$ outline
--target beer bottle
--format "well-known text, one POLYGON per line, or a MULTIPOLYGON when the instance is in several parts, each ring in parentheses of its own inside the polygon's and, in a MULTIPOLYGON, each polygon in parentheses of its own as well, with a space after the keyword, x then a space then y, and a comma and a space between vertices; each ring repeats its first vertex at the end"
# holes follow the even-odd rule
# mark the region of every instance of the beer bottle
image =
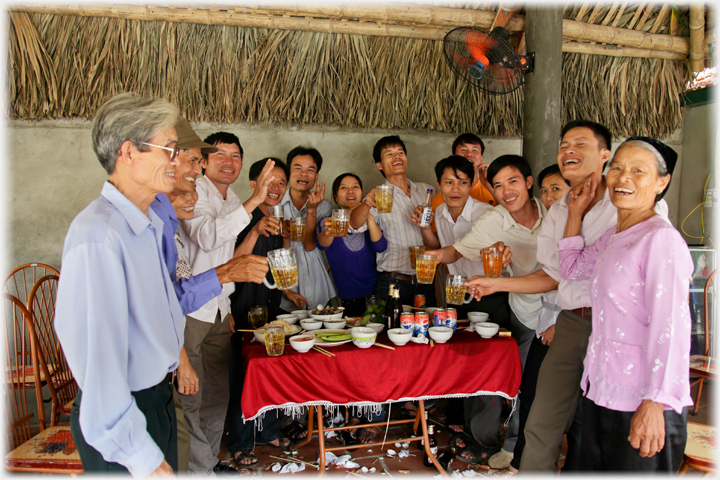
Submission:
POLYGON ((393 307, 392 316, 393 314, 392 323, 392 328, 401 328, 401 315, 403 310, 399 294, 399 289, 396 288, 393 292, 393 307))
MULTIPOLYGON (((438 449, 436 440, 434 434, 434 425, 430 425, 426 428, 428 428, 428 432, 429 448, 433 457, 437 456, 438 449)), ((435 468, 435 467, 430 458, 425 450, 423 450, 424 454, 423 460, 423 464, 427 467, 435 468)))
POLYGON ((394 327, 394 321, 395 299, 394 294, 396 290, 394 284, 389 285, 389 293, 383 314, 383 321, 386 325, 386 329, 396 328, 400 327, 398 319, 398 325, 394 327))

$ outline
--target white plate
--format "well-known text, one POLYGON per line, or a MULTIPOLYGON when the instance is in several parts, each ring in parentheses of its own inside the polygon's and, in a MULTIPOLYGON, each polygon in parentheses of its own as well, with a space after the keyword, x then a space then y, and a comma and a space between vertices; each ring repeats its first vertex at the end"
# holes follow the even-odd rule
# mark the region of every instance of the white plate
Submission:
POLYGON ((317 333, 325 332, 329 332, 341 334, 350 334, 350 330, 344 329, 322 329, 318 330, 315 330, 307 333, 315 333, 316 337, 315 345, 323 347, 328 346, 332 346, 341 345, 352 341, 352 339, 342 341, 332 342, 326 342, 319 337, 317 337, 317 333))

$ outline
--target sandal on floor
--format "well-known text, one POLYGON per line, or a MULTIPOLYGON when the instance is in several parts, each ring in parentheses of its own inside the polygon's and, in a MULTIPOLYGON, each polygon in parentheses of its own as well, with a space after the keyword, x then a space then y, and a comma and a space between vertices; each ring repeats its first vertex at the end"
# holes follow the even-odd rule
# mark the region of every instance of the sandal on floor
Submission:
POLYGON ((253 449, 246 449, 240 451, 236 459, 235 457, 235 462, 236 468, 240 469, 245 468, 252 468, 258 466, 259 464, 258 458, 253 454, 253 449), (248 463, 244 464, 240 462, 245 459, 252 459, 252 463, 248 463))
POLYGON ((281 429, 282 433, 285 437, 289 439, 293 442, 298 442, 306 438, 307 427, 298 421, 294 419, 293 421, 281 429))
POLYGON ((280 450, 285 451, 289 450, 291 443, 292 443, 290 439, 281 435, 278 437, 279 443, 277 446, 272 443, 268 442, 264 443, 260 442, 256 442, 255 445, 261 447, 268 447, 280 450))
POLYGON ((490 456, 500 450, 500 446, 494 447, 485 447, 465 433, 454 436, 450 443, 451 447, 456 459, 471 464, 481 464, 488 460, 490 456), (474 458, 470 459, 462 456, 462 454, 468 452, 472 454, 474 458), (457 446, 457 439, 461 439, 465 445, 465 447, 461 447, 457 446))
POLYGON ((359 431, 358 439, 362 444, 366 444, 375 443, 378 436, 381 432, 380 428, 376 427, 365 427, 359 431), (368 441, 362 441, 366 439, 368 441))
POLYGON ((340 431, 340 438, 342 442, 345 446, 350 446, 358 444, 358 442, 355 436, 348 430, 344 430, 340 431))

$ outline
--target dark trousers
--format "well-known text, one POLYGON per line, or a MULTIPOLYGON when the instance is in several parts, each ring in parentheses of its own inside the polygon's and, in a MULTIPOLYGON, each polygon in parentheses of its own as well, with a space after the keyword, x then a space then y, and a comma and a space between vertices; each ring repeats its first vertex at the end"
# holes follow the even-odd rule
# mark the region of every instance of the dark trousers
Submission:
MULTIPOLYGON (((166 460, 175 473, 178 469, 177 426, 173 395, 173 388, 172 384, 164 382, 154 387, 131 393, 139 410, 145 415, 147 431, 163 453, 166 460)), ((79 454, 85 472, 130 472, 123 465, 113 462, 107 462, 100 453, 86 442, 80 427, 79 418, 79 410, 82 404, 82 392, 79 390, 71 410, 70 421, 71 433, 79 454)))
MULTIPOLYGON (((517 442, 514 449, 514 455, 510 466, 518 470, 525 445, 525 427, 530 409, 534 401, 539 371, 549 347, 543 344, 541 339, 534 337, 531 344, 526 360, 521 383, 519 397, 519 433, 517 442)), ((567 433, 568 449, 563 471, 580 471, 581 421, 581 404, 578 404, 577 410, 571 426, 567 433)))
POLYGON ((345 299, 341 299, 341 306, 345 309, 343 313, 344 316, 354 317, 363 316, 366 310, 366 297, 362 297, 358 298, 349 300, 345 299))
POLYGON ((663 449, 651 457, 640 457, 638 449, 634 449, 628 440, 631 422, 635 412, 620 412, 596 405, 593 401, 583 397, 582 459, 582 470, 587 471, 625 471, 677 473, 682 462, 687 438, 687 406, 680 415, 673 410, 665 410, 663 414, 665 422, 665 443, 663 449))
POLYGON ((399 289, 401 304, 414 306, 414 296, 417 294, 423 294, 426 298, 426 307, 436 307, 437 303, 434 284, 425 284, 413 283, 410 281, 389 277, 379 273, 376 288, 376 296, 378 301, 387 299, 389 291, 389 286, 393 284, 399 289))
POLYGON ((261 430, 256 428, 255 421, 244 422, 241 403, 245 372, 241 351, 243 343, 242 332, 232 333, 230 344, 229 379, 230 385, 230 397, 228 409, 228 419, 229 427, 227 443, 228 449, 232 454, 248 449, 254 448, 257 430, 257 442, 266 443, 279 438, 280 423, 277 410, 270 411, 265 414, 262 420, 257 422, 262 425, 261 430))
POLYGON ((511 331, 510 322, 510 309, 508 301, 508 292, 499 292, 484 297, 479 301, 474 299, 467 304, 459 305, 454 305, 450 304, 447 306, 456 308, 458 312, 458 319, 466 319, 468 312, 484 312, 489 314, 489 322, 498 324, 501 328, 505 328, 511 331))

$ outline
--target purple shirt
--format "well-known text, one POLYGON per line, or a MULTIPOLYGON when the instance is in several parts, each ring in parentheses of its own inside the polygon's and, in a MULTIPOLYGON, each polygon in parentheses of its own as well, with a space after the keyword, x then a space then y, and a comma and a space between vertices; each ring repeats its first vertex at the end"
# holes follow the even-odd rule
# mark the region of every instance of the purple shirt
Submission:
POLYGON ((690 396, 689 367, 691 324, 688 299, 693 263, 687 246, 678 231, 662 215, 656 215, 617 234, 615 226, 611 227, 592 245, 584 247, 584 238, 580 236, 565 238, 558 242, 561 276, 569 280, 590 279, 590 293, 593 312, 592 330, 584 363, 584 370, 581 386, 589 399, 601 406, 618 411, 634 412, 645 399, 663 404, 681 414, 682 407, 694 404, 690 396))

